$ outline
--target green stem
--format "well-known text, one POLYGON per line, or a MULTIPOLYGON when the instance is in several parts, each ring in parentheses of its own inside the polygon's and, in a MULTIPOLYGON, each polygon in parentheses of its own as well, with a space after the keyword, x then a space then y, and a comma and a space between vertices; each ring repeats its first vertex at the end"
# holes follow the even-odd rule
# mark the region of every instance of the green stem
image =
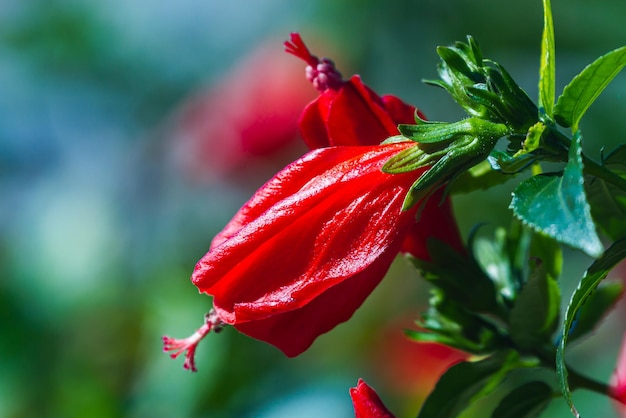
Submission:
POLYGON ((579 389, 586 389, 591 391, 611 398, 621 403, 626 404, 626 401, 616 396, 610 385, 598 381, 583 375, 568 367, 568 376, 570 384, 572 390, 579 389))
MULTIPOLYGON (((626 192, 626 179, 623 178, 604 166, 597 163, 585 155, 582 155, 584 173, 601 179, 626 192)), ((556 129, 551 129, 552 138, 556 139, 557 143, 563 147, 565 151, 569 149, 571 139, 556 129)))
POLYGON ((601 179, 613 185, 626 192, 626 180, 612 171, 583 155, 584 172, 587 174, 592 175, 601 179))

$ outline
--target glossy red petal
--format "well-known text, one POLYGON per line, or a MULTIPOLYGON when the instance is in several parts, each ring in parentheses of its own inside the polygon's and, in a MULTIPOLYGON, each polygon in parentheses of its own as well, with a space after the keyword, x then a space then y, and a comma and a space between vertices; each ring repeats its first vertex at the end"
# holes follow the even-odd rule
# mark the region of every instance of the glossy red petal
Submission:
POLYGON ((339 324, 348 320, 380 282, 386 273, 397 252, 397 243, 364 270, 330 288, 301 308, 269 317, 263 320, 243 323, 235 325, 238 330, 254 338, 270 343, 278 348, 290 357, 296 356, 307 350, 317 337, 331 330, 339 324))
POLYGON ((413 221, 413 212, 400 212, 403 197, 414 179, 412 175, 391 175, 380 172, 380 167, 388 158, 411 144, 404 143, 378 147, 346 147, 328 148, 314 151, 288 167, 259 191, 247 206, 242 217, 246 222, 237 232, 207 253, 198 263, 192 279, 202 292, 214 295, 214 305, 223 321, 232 324, 259 320, 303 307, 332 287, 363 271, 391 252, 396 252, 403 236, 400 232, 413 221), (310 175, 321 169, 320 175, 310 175))
POLYGON ((352 400, 355 413, 355 418, 393 418, 394 416, 386 407, 376 392, 361 379, 359 379, 357 386, 350 389, 350 395, 352 400))

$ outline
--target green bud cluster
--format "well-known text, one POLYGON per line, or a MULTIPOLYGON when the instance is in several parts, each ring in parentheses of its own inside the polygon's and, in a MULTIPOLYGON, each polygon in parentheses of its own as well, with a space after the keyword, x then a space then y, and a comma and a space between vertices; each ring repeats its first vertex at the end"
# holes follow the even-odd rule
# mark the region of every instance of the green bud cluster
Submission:
POLYGON ((536 105, 512 78, 508 72, 497 62, 483 58, 477 43, 472 37, 468 36, 468 43, 457 42, 452 46, 441 46, 436 49, 442 61, 438 67, 439 80, 426 80, 425 83, 445 88, 453 98, 469 115, 496 123, 502 123, 512 128, 513 133, 524 134, 538 119, 538 111, 536 105))

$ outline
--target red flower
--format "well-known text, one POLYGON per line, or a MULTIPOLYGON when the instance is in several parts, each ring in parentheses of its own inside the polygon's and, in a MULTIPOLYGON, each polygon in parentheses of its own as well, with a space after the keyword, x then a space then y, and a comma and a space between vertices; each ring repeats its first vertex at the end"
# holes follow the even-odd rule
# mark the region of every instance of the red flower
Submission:
POLYGON ((381 98, 361 83, 357 76, 345 83, 328 60, 319 60, 310 54, 298 36, 293 34, 287 50, 308 61, 308 77, 322 93, 319 98, 307 107, 300 122, 303 137, 311 147, 324 147, 310 152, 284 169, 257 191, 213 241, 210 250, 197 264, 191 279, 200 291, 213 296, 214 309, 198 333, 186 340, 166 339, 166 351, 176 350, 174 357, 187 349, 186 367, 193 369, 193 352, 199 340, 214 327, 228 323, 248 335, 275 345, 289 356, 295 356, 307 349, 317 337, 349 318, 382 279, 398 251, 408 251, 418 257, 427 259, 426 240, 434 236, 461 249, 459 236, 447 202, 440 209, 436 196, 428 202, 420 222, 415 221, 417 206, 408 211, 402 211, 403 198, 421 171, 393 175, 381 172, 381 167, 390 157, 416 144, 412 142, 378 145, 387 137, 398 134, 395 125, 413 117, 414 109, 393 97, 381 98))
POLYGON ((356 387, 350 389, 350 396, 351 396, 355 413, 355 418, 393 418, 394 416, 385 406, 376 392, 361 379, 359 379, 356 387))

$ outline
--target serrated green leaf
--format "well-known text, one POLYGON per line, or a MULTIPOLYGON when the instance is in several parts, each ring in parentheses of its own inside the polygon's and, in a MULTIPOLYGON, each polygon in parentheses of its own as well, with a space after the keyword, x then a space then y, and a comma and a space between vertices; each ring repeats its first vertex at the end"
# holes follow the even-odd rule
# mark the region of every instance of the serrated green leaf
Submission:
POLYGON ((572 247, 579 249, 592 256, 598 256, 604 248, 598 237, 584 190, 583 169, 581 154, 581 134, 577 130, 570 146, 569 160, 562 176, 549 175, 540 175, 532 177, 519 184, 515 189, 510 207, 518 218, 536 230, 572 247))
POLYGON ((573 414, 579 418, 579 414, 573 403, 571 396, 571 392, 567 378, 568 374, 564 356, 566 346, 571 328, 578 314, 600 283, 614 266, 626 257, 626 239, 616 242, 608 249, 591 265, 580 282, 577 288, 572 295, 565 316, 561 336, 556 353, 556 367, 560 388, 573 414))
POLYGON ((599 287, 592 293, 587 301, 582 307, 577 315, 568 338, 570 342, 583 337, 593 330, 596 326, 607 314, 609 310, 613 308, 624 292, 624 286, 620 283, 611 283, 599 287))
MULTIPOLYGON (((626 236, 626 192, 620 188, 598 177, 591 177, 585 184, 585 188, 591 208, 591 213, 597 224, 607 236, 614 240, 621 238, 626 236)), ((617 175, 626 178, 626 145, 621 145, 608 156, 603 162, 604 167, 611 170, 617 175)))
POLYGON ((533 418, 539 416, 540 412, 544 410, 552 398, 552 388, 546 383, 539 381, 532 381, 518 387, 503 398, 492 414, 492 418, 533 418))
POLYGON ((555 51, 554 30, 553 23, 550 0, 543 0, 544 18, 544 24, 541 47, 540 67, 539 88, 539 108, 550 118, 552 118, 555 98, 555 51))
POLYGON ((585 112, 613 79, 626 65, 626 46, 614 50, 600 57, 585 68, 566 86, 555 107, 555 118, 560 125, 567 127, 571 126, 573 131, 578 130, 578 124, 585 112))
POLYGON ((556 329, 559 316, 560 300, 560 290, 556 281, 548 275, 546 269, 540 265, 533 272, 530 278, 520 293, 510 315, 510 335, 516 345, 523 349, 531 349, 550 342, 552 334, 556 329))
POLYGON ((488 358, 475 362, 462 362, 450 368, 440 379, 420 410, 417 418, 455 418, 475 400, 490 393, 504 378, 507 374, 519 364, 519 357, 516 352, 510 351, 508 352, 499 352, 488 358))

